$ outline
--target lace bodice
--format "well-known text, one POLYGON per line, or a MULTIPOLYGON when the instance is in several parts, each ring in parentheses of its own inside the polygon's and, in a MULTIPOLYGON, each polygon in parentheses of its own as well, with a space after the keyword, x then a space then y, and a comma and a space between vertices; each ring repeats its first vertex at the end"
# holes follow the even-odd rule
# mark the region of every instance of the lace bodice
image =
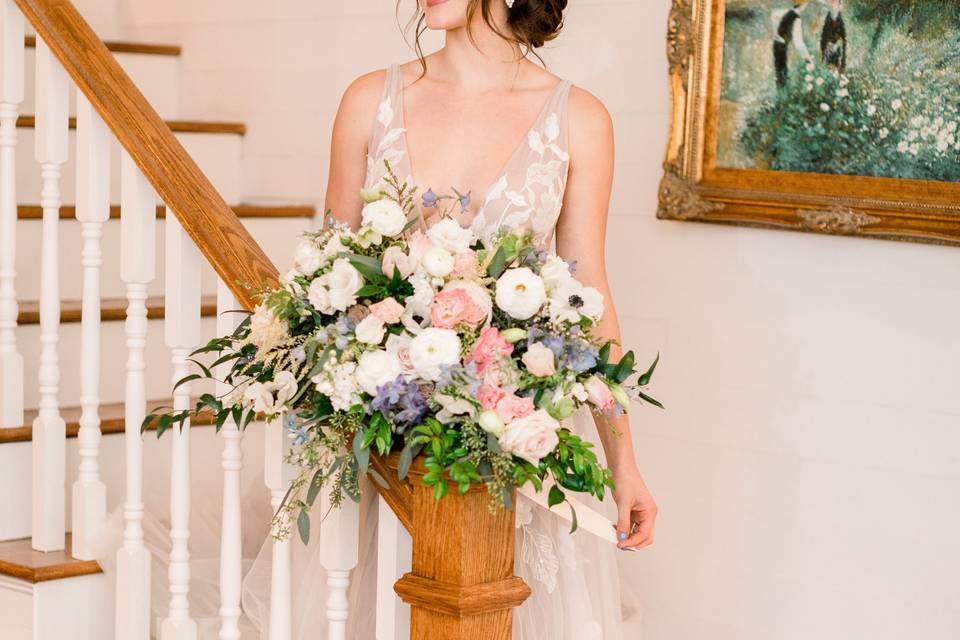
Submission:
MULTIPOLYGON (((488 237, 501 227, 514 228, 525 225, 531 227, 537 246, 550 247, 562 205, 569 164, 567 125, 567 98, 572 84, 564 79, 554 89, 537 118, 492 185, 470 205, 472 216, 471 227, 482 237, 488 237)), ((403 108, 403 81, 398 64, 390 67, 368 147, 368 162, 365 186, 372 187, 383 180, 386 172, 384 160, 389 161, 398 178, 414 185, 413 173, 406 141, 403 108)), ((424 226, 423 212, 419 211, 419 225, 424 226)), ((423 190, 430 185, 417 185, 423 190)))

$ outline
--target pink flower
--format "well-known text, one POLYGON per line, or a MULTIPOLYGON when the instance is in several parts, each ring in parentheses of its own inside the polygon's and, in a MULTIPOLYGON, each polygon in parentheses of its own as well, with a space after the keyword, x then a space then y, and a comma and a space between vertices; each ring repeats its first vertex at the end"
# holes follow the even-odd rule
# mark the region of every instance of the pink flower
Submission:
POLYGON ((487 327, 482 330, 478 339, 468 360, 476 362, 478 366, 478 370, 481 374, 486 367, 497 360, 502 356, 506 356, 512 353, 513 346, 503 339, 496 327, 487 327))
POLYGON ((473 326, 481 324, 486 320, 486 314, 473 301, 469 294, 464 289, 451 289, 437 293, 434 297, 431 309, 431 324, 435 327, 450 329, 460 324, 467 324, 473 326))
POLYGON ((432 242, 423 232, 418 229, 411 234, 407 240, 409 257, 413 267, 417 265, 425 252, 434 245, 432 242))
POLYGON ((392 297, 388 297, 382 301, 371 305, 369 309, 373 315, 386 324, 393 324, 399 321, 404 312, 404 306, 399 303, 392 297))
POLYGON ((490 410, 496 408, 499 402, 505 395, 504 391, 498 387, 493 386, 486 384, 482 384, 478 392, 477 398, 484 410, 490 410))
POLYGON ((554 354, 549 348, 538 342, 531 345, 522 357, 522 361, 530 373, 538 377, 546 377, 555 374, 555 361, 554 354))
POLYGON ((504 451, 527 461, 535 465, 539 464, 540 460, 551 453, 559 443, 557 432, 561 426, 559 422, 543 410, 538 410, 507 425, 504 433, 499 439, 499 443, 504 451))
POLYGON ((485 384, 497 387, 502 386, 503 377, 501 368, 498 362, 494 361, 484 366, 481 371, 478 365, 478 373, 480 373, 481 381, 485 384))
POLYGON ((534 404, 532 399, 509 394, 502 397, 497 403, 496 410, 501 419, 506 423, 508 423, 531 414, 534 410, 534 404))
POLYGON ((590 402, 597 407, 597 409, 604 413, 612 413, 616 402, 607 384, 597 376, 593 376, 588 379, 584 385, 590 402))
POLYGON ((396 246, 390 246, 384 252, 382 258, 382 272, 389 278, 393 277, 395 269, 400 272, 402 278, 407 278, 413 271, 415 266, 412 259, 406 255, 400 247, 396 246))
POLYGON ((473 250, 469 249, 455 255, 454 269, 453 273, 458 277, 470 280, 476 279, 479 274, 479 264, 476 253, 473 250))

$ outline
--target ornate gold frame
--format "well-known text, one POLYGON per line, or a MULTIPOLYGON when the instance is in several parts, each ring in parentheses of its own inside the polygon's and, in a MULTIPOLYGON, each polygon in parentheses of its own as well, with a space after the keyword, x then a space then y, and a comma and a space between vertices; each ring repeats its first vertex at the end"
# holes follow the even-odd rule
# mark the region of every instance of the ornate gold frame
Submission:
POLYGON ((667 50, 673 104, 671 128, 660 187, 657 217, 662 219, 724 223, 760 227, 952 245, 960 245, 960 184, 880 178, 716 168, 715 163, 725 0, 673 0, 668 25, 667 50))

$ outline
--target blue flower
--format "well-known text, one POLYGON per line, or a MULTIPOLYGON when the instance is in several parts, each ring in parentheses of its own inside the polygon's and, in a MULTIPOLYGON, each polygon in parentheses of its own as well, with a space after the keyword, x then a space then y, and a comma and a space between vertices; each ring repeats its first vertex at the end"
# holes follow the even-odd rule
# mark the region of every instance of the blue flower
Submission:
POLYGON ((426 414, 428 407, 418 385, 413 382, 407 382, 403 376, 399 376, 394 380, 378 387, 375 397, 371 400, 370 405, 371 410, 380 412, 397 426, 403 427, 418 424, 426 414))
POLYGON ((438 200, 438 196, 431 190, 433 189, 429 189, 422 194, 422 202, 424 208, 432 208, 436 207, 438 200))
POLYGON ((457 191, 458 199, 459 203, 462 211, 466 211, 471 203, 471 192, 467 192, 466 194, 460 194, 457 191))
POLYGON ((589 370, 596 366, 598 357, 598 350, 588 343, 578 340, 570 340, 566 344, 563 350, 561 358, 564 363, 571 369, 576 372, 581 372, 589 370))

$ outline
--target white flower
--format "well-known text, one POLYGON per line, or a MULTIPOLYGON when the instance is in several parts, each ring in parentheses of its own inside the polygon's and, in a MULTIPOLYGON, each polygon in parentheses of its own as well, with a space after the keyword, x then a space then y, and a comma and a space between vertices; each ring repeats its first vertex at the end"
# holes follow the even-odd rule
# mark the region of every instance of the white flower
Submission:
POLYGON ((920 127, 924 122, 924 118, 921 116, 914 116, 910 121, 911 125, 915 127, 920 127))
POLYGON ((329 291, 329 297, 330 305, 338 311, 344 311, 349 307, 356 303, 357 298, 356 293, 363 285, 363 280, 361 275, 346 258, 339 258, 334 263, 331 272, 325 275, 323 279, 329 291))
POLYGON ((402 372, 405 378, 412 379, 417 375, 410 358, 410 345, 412 341, 412 336, 406 333, 401 334, 390 334, 387 339, 386 344, 386 350, 397 358, 400 363, 402 372))
POLYGON ((362 224, 371 226, 376 232, 386 237, 394 237, 402 233, 407 223, 406 216, 401 205, 390 199, 384 198, 365 205, 362 210, 361 215, 362 224))
POLYGON ((357 241, 360 246, 364 248, 368 248, 372 245, 377 245, 381 243, 384 237, 371 225, 364 225, 357 231, 357 241))
POLYGON ((909 150, 910 153, 915 156, 918 155, 920 148, 919 143, 914 143, 910 145, 909 150))
POLYGON ((824 80, 822 77, 818 77, 815 82, 816 86, 820 86, 824 84, 824 80))
POLYGON ((261 352, 265 353, 277 346, 289 337, 287 323, 274 315, 268 306, 261 304, 256 307, 250 319, 250 332, 247 338, 247 342, 256 346, 261 352))
POLYGON ((307 276, 313 276, 325 261, 324 256, 314 240, 310 238, 304 238, 298 244, 294 252, 293 260, 295 269, 301 274, 307 276))
POLYGON ((909 143, 906 141, 902 141, 898 143, 897 149, 899 152, 904 153, 908 151, 909 149, 909 143))
POLYGON ((526 416, 515 420, 507 425, 504 433, 499 439, 499 444, 503 450, 536 465, 558 445, 559 441, 557 431, 561 424, 544 410, 540 409, 533 412, 526 416))
POLYGON ((830 110, 830 106, 826 103, 820 103, 820 109, 825 112, 829 112, 830 110))
POLYGON ((338 231, 334 231, 327 240, 321 249, 324 262, 325 263, 334 258, 340 253, 344 251, 345 248, 342 242, 343 235, 338 231))
POLYGON ((427 230, 426 234, 433 243, 445 249, 449 252, 455 254, 465 252, 476 239, 473 232, 468 228, 461 227, 457 222, 450 218, 444 218, 432 226, 427 230))
POLYGON ((546 299, 546 293, 543 280, 526 267, 522 267, 506 270, 496 282, 496 291, 495 298, 497 306, 513 318, 520 320, 526 320, 534 316, 541 308, 546 299))
POLYGON ((805 65, 805 69, 812 72, 815 68, 814 62, 810 61, 805 65))
POLYGON ((482 412, 479 416, 477 421, 480 427, 486 432, 498 437, 502 436, 505 430, 505 425, 503 421, 495 410, 488 410, 482 412))
POLYGON ((849 96, 849 92, 846 88, 842 88, 837 91, 837 96, 841 98, 847 97, 849 96))
POLYGON ((867 112, 868 116, 872 116, 876 114, 877 108, 875 105, 871 104, 870 103, 867 107, 867 112))
POLYGON ((489 291, 484 287, 474 281, 466 280, 452 280, 444 286, 444 290, 461 289, 465 290, 471 299, 479 308, 483 310, 487 317, 487 322, 489 322, 492 314, 493 303, 489 291))
POLYGON ((332 363, 326 368, 311 379, 319 393, 326 395, 330 400, 335 411, 346 411, 361 402, 358 392, 355 373, 358 365, 354 362, 346 362, 341 364, 332 363))
POLYGON ((426 272, 432 276, 437 277, 444 277, 448 275, 453 271, 455 263, 454 256, 447 250, 439 246, 432 246, 423 255, 421 259, 421 265, 426 272))
POLYGON ((311 282, 308 292, 308 300, 319 313, 324 314, 333 314, 335 310, 330 301, 330 294, 324 283, 323 278, 318 278, 311 282))
POLYGON ((364 352, 359 359, 356 371, 356 381, 362 390, 371 395, 376 395, 378 387, 393 381, 402 374, 402 367, 400 361, 395 355, 383 350, 377 350, 364 352))
POLYGON ((595 320, 602 316, 604 307, 603 304, 604 299, 600 291, 592 287, 582 287, 580 294, 583 303, 579 310, 581 314, 595 320))
POLYGON ((805 82, 809 83, 813 82, 814 79, 812 75, 808 74, 804 77, 805 82))
POLYGON ((565 261, 555 255, 550 255, 540 270, 540 275, 544 282, 547 288, 551 289, 571 279, 572 277, 569 264, 565 261))
POLYGON ((394 274, 395 269, 399 272, 402 278, 407 278, 413 271, 413 267, 412 262, 405 252, 398 246, 390 246, 384 252, 382 256, 382 270, 386 276, 392 278, 394 274))
POLYGON ((589 395, 585 387, 582 383, 576 382, 571 388, 570 392, 573 398, 582 403, 587 401, 589 395))
POLYGON ((358 341, 365 344, 378 345, 383 339, 386 333, 385 324, 381 320, 371 313, 358 323, 355 329, 355 334, 358 341))
POLYGON ((274 415, 281 412, 285 403, 297 393, 297 381, 293 374, 288 371, 282 371, 275 376, 274 380, 263 383, 254 382, 249 385, 244 393, 244 398, 252 407, 254 411, 268 415, 274 415))
POLYGON ((603 313, 603 296, 597 289, 590 287, 585 287, 576 280, 572 279, 551 293, 549 300, 549 311, 551 319, 555 322, 564 322, 578 323, 581 315, 597 320, 603 313))
POLYGON ((892 109, 897 110, 898 110, 903 106, 903 102, 899 98, 892 100, 891 105, 892 109))
POLYGON ((425 379, 435 381, 439 379, 442 366, 450 366, 460 362, 460 340, 454 330, 430 327, 423 330, 410 341, 410 360, 416 372, 425 379))
POLYGON ((880 139, 882 140, 888 137, 889 135, 889 129, 885 127, 880 129, 879 134, 880 139))
POLYGON ((461 415, 466 415, 473 418, 475 411, 475 407, 471 402, 464 399, 444 394, 435 394, 434 399, 442 408, 436 415, 437 420, 443 423, 449 422, 454 416, 461 415))
POLYGON ((303 287, 295 281, 295 277, 304 275, 295 267, 289 270, 278 279, 282 287, 295 295, 300 296, 303 292, 303 287))
POLYGON ((413 295, 408 297, 405 302, 407 307, 412 313, 416 313, 429 315, 429 311, 435 294, 435 291, 427 276, 421 273, 417 273, 410 277, 408 281, 413 287, 413 295))

